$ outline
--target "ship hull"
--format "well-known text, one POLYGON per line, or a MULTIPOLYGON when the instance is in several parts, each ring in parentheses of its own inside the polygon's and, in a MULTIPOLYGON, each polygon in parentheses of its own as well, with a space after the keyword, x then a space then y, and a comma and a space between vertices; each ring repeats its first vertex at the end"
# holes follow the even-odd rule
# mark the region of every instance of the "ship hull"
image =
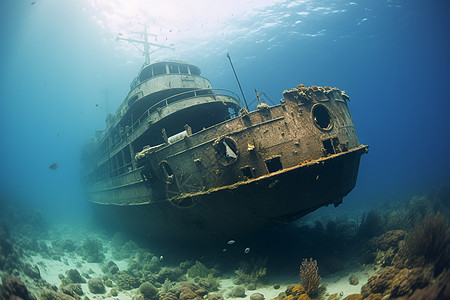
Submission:
POLYGON ((240 181, 234 184, 206 191, 180 195, 175 199, 125 205, 91 202, 97 219, 121 230, 127 230, 135 234, 155 239, 174 241, 210 241, 234 238, 256 232, 266 227, 281 224, 286 224, 295 219, 305 215, 318 208, 331 204, 338 205, 347 194, 355 187, 361 155, 367 152, 367 146, 361 145, 347 151, 304 163, 256 178, 240 181))

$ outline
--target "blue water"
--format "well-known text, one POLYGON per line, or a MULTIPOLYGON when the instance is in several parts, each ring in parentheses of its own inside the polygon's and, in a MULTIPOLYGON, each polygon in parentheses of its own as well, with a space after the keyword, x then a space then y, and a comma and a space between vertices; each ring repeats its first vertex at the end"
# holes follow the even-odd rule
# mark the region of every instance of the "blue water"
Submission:
POLYGON ((129 85, 144 60, 138 49, 128 43, 114 40, 118 33, 132 37, 132 31, 141 31, 145 23, 151 32, 159 35, 157 43, 176 45, 174 50, 160 50, 151 55, 152 61, 163 58, 184 60, 199 66, 204 76, 211 80, 214 87, 239 91, 226 56, 229 51, 248 101, 254 98, 254 88, 264 92, 276 102, 281 98, 283 90, 295 87, 299 84, 339 87, 351 97, 349 104, 360 142, 371 146, 369 154, 362 157, 357 187, 344 201, 344 206, 370 207, 388 195, 414 194, 448 181, 450 165, 448 151, 450 138, 448 120, 449 111, 450 23, 447 13, 450 8, 449 1, 278 1, 222 2, 144 1, 108 1, 6 0, 1 2, 0 35, 0 109, 1 143, 0 196, 4 205, 14 205, 18 202, 40 209, 53 218, 72 220, 88 219, 90 215, 80 184, 80 150, 84 142, 98 129, 103 129, 106 113, 113 113, 128 93, 129 85), (47 167, 57 161, 59 169, 52 170, 47 167))

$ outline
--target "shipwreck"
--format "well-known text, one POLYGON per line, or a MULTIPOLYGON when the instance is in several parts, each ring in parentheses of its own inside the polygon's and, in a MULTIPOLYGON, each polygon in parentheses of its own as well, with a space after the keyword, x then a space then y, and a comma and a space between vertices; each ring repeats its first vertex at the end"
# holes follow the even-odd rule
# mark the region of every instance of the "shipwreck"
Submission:
POLYGON ((285 224, 326 205, 338 205, 356 184, 361 155, 368 151, 368 146, 359 143, 348 107, 349 96, 337 88, 300 85, 284 92, 279 104, 271 106, 259 102, 257 109, 250 111, 244 107, 236 94, 227 90, 213 88, 197 66, 185 62, 166 60, 150 63, 147 38, 142 42, 145 47, 146 61, 132 82, 128 94, 114 115, 108 115, 105 129, 98 132, 84 148, 82 158, 84 164, 83 181, 88 199, 98 219, 141 235, 163 239, 228 238, 246 234, 274 224, 285 224))

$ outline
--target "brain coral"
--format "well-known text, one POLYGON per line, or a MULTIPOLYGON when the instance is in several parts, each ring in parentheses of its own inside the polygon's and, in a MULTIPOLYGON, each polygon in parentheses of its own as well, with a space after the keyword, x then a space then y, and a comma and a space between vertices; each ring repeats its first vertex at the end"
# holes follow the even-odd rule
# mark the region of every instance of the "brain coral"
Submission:
POLYGON ((147 299, 157 299, 158 293, 158 289, 154 287, 151 283, 147 282, 145 282, 140 285, 139 290, 146 300, 147 299))

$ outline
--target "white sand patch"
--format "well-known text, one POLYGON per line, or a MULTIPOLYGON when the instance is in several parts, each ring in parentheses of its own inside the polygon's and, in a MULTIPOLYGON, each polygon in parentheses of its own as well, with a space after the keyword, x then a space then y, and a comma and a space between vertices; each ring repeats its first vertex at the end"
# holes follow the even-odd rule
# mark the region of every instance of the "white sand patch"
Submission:
POLYGON ((332 294, 336 293, 340 294, 345 297, 351 294, 359 294, 361 291, 361 287, 367 282, 369 277, 377 271, 371 266, 363 266, 360 270, 340 272, 322 279, 320 284, 324 283, 327 284, 327 293, 331 295, 332 294), (359 284, 355 285, 350 284, 349 278, 352 276, 358 277, 359 284))

